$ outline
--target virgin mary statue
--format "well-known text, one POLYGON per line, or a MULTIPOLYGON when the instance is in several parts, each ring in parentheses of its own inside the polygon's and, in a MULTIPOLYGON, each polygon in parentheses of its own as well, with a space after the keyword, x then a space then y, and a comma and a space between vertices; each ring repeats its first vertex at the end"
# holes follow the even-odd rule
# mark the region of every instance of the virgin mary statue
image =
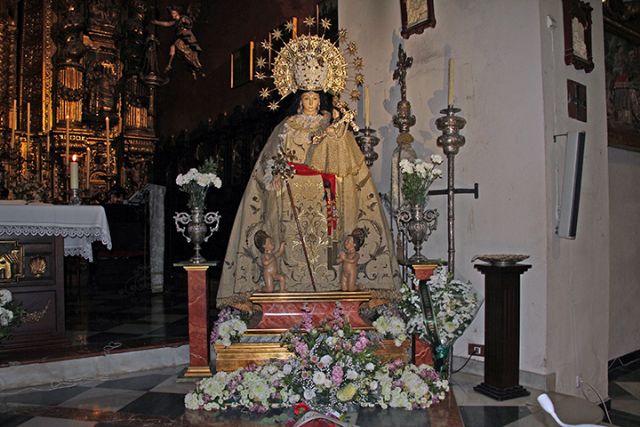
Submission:
POLYGON ((345 240, 356 228, 364 230, 365 239, 359 250, 357 285, 362 291, 370 291, 376 299, 388 300, 397 298, 400 280, 390 232, 377 191, 363 157, 345 120, 331 121, 331 114, 321 109, 322 98, 342 92, 347 78, 345 60, 340 50, 322 36, 300 35, 283 47, 274 62, 273 75, 276 87, 282 97, 295 93, 299 100, 296 111, 276 126, 263 149, 253 170, 236 215, 225 258, 217 298, 217 306, 233 306, 245 310, 250 309, 249 296, 263 288, 262 249, 256 246, 255 233, 271 237, 274 248, 285 247, 276 254, 277 269, 284 278, 287 292, 340 291, 340 266, 337 261, 345 240), (289 173, 280 175, 283 163, 289 173))

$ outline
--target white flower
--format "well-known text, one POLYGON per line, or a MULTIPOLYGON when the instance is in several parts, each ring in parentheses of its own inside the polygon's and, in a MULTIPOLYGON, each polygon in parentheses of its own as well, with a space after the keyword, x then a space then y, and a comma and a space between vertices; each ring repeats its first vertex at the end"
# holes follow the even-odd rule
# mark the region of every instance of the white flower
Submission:
POLYGON ((434 164, 438 165, 442 163, 443 162, 443 158, 439 155, 438 154, 434 154, 430 156, 430 161, 434 164))
POLYGON ((217 188, 221 188, 222 184, 222 180, 218 177, 216 176, 213 181, 213 185, 217 188))
POLYGON ((207 187, 209 184, 209 178, 206 174, 202 174, 198 173, 196 176, 196 181, 199 186, 203 187, 207 187))
POLYGON ((329 366, 333 361, 333 358, 329 355, 323 355, 320 360, 320 364, 325 367, 329 366))
POLYGON ((317 372, 315 372, 313 376, 313 382, 317 385, 323 385, 326 381, 327 380, 326 376, 323 372, 319 371, 317 372))
POLYGON ((371 381, 370 385, 369 383, 369 388, 374 391, 378 388, 378 382, 374 380, 375 381, 371 381))
POLYGON ((316 394, 314 390, 312 389, 305 389, 303 395, 306 400, 311 400, 315 398, 316 394))
POLYGON ((343 336, 344 338, 344 331, 341 329, 340 328, 337 332, 337 335, 342 338, 343 336))
POLYGON ((292 366, 289 364, 285 364, 282 369, 284 374, 286 375, 290 374, 292 370, 292 366))
POLYGON ((183 186, 185 183, 184 175, 180 174, 176 177, 176 184, 179 186, 183 186))
POLYGON ((204 402, 202 397, 199 393, 193 392, 192 393, 188 393, 185 397, 185 407, 188 409, 196 410, 203 406, 204 402))
POLYGON ((358 378, 358 373, 355 371, 351 369, 349 369, 346 374, 346 378, 350 380, 354 380, 354 379, 358 378))
POLYGON ((372 372, 375 368, 374 364, 370 362, 366 364, 365 367, 366 370, 372 372))
POLYGON ((3 306, 12 301, 12 296, 11 292, 7 289, 0 289, 0 307, 3 306))
POLYGON ((336 341, 337 341, 335 337, 331 336, 328 336, 325 341, 328 346, 332 348, 335 347, 336 341))
POLYGON ((406 173, 410 174, 414 172, 414 165, 408 159, 404 159, 400 161, 399 166, 402 173, 406 173))
POLYGON ((439 168, 434 168, 432 171, 432 176, 433 174, 434 178, 438 178, 442 176, 442 170, 438 169, 439 168))
POLYGON ((9 324, 12 320, 14 316, 12 311, 2 307, 0 307, 0 325, 3 326, 8 326, 9 324))

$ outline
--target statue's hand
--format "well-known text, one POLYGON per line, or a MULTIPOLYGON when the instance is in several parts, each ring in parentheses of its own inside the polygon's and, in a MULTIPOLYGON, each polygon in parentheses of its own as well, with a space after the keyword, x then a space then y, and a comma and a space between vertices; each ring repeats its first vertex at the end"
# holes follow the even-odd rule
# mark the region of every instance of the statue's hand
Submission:
POLYGON ((280 176, 275 176, 272 181, 272 185, 274 190, 276 191, 280 191, 282 187, 282 180, 280 176))

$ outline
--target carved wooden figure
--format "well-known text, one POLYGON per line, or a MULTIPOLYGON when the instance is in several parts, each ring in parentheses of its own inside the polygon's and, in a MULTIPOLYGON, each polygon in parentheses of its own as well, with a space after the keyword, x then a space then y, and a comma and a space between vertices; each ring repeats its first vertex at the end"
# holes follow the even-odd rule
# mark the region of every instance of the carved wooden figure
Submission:
POLYGON ((273 240, 266 232, 259 230, 254 237, 254 241, 256 246, 261 253, 261 261, 263 269, 263 277, 265 285, 263 289, 264 292, 274 292, 274 281, 279 281, 280 292, 285 292, 286 290, 285 277, 279 273, 278 266, 278 258, 284 254, 285 243, 281 242, 278 249, 274 254, 275 246, 273 240))
POLYGON ((357 279, 358 271, 358 263, 360 256, 358 252, 364 242, 365 237, 364 230, 360 228, 355 228, 351 234, 347 236, 344 242, 344 247, 345 251, 340 253, 337 260, 338 264, 342 264, 342 267, 340 280, 341 290, 345 292, 358 291, 357 279))

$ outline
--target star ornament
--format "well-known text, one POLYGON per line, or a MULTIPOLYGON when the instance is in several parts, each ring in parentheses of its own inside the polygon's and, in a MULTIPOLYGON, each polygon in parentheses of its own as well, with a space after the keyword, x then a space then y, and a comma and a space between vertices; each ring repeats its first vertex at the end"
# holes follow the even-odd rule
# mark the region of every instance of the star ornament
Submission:
POLYGON ((293 28, 294 26, 293 21, 288 21, 285 23, 285 27, 286 31, 291 32, 293 32, 293 28))
POLYGON ((259 92, 259 94, 260 98, 264 100, 265 99, 269 98, 270 94, 270 90, 267 88, 262 88, 259 92))
POLYGON ((279 107, 278 103, 274 101, 273 100, 270 104, 269 102, 268 109, 271 111, 276 111, 279 107))
POLYGON ((355 81, 358 86, 361 86, 364 82, 364 75, 361 73, 357 73, 355 76, 355 81))
POLYGON ((350 98, 352 101, 356 101, 360 99, 360 92, 356 89, 352 89, 350 93, 350 98))
POLYGON ((348 50, 351 55, 352 53, 352 55, 357 53, 357 47, 356 43, 352 41, 353 42, 349 42, 347 46, 347 50, 348 50))
POLYGON ((303 22, 304 22, 305 25, 310 28, 311 27, 314 25, 315 25, 316 22, 314 17, 308 16, 310 17, 306 17, 303 22))
POLYGON ((267 50, 271 50, 272 49, 271 44, 269 41, 265 40, 264 39, 261 43, 262 48, 267 50))
POLYGON ((340 41, 345 41, 347 38, 347 30, 342 28, 343 29, 340 29, 338 33, 338 37, 340 41))
POLYGON ((329 19, 325 18, 324 17, 321 21, 321 25, 324 30, 326 30, 330 29, 331 25, 331 21, 329 19))
POLYGON ((267 78, 267 76, 264 72, 260 71, 257 71, 255 74, 255 78, 259 80, 263 80, 267 78))
POLYGON ((256 64, 257 68, 262 69, 266 67, 267 61, 264 57, 259 57, 258 59, 257 57, 256 64))
POLYGON ((279 29, 275 29, 272 33, 272 35, 273 39, 278 40, 280 40, 282 37, 282 31, 279 29))
POLYGON ((356 70, 358 70, 362 69, 363 65, 364 65, 362 57, 355 57, 353 61, 353 65, 356 70))

